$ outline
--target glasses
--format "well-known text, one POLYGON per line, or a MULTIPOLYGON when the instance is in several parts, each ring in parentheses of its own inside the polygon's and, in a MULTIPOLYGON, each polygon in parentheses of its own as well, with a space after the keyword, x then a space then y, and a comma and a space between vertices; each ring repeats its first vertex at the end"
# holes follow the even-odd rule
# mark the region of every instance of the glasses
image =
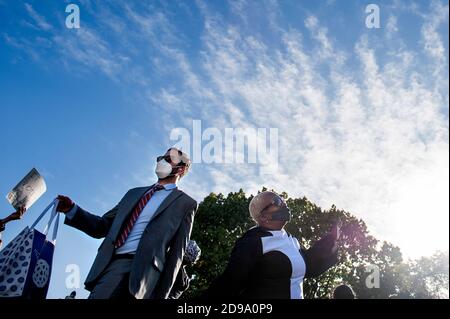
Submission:
POLYGON ((284 202, 282 198, 277 196, 277 197, 274 198, 271 203, 266 206, 260 211, 260 215, 262 215, 265 210, 269 208, 269 207, 273 205, 280 208, 287 208, 287 206, 285 202, 284 202))
POLYGON ((163 159, 167 162, 171 164, 181 165, 185 164, 182 161, 182 160, 177 161, 179 162, 175 162, 172 160, 172 156, 169 154, 165 154, 167 155, 159 156, 157 158, 157 162, 161 161, 163 159))

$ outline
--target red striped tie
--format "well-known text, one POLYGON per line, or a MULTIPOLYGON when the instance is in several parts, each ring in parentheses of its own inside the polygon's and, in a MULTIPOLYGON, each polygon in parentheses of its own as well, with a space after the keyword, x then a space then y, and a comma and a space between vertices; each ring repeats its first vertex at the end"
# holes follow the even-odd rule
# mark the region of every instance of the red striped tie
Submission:
POLYGON ((136 206, 126 225, 123 229, 115 244, 115 248, 121 247, 125 242, 130 232, 139 216, 142 212, 144 208, 151 198, 155 192, 156 192, 165 188, 161 185, 157 184, 151 188, 152 189, 141 198, 139 202, 136 206))

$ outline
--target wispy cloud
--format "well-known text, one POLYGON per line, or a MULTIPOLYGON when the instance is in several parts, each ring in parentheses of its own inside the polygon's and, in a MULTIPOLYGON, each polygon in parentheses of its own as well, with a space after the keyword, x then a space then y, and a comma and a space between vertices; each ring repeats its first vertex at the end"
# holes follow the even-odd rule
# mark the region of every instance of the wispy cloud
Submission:
POLYGON ((388 18, 386 25, 387 35, 390 39, 397 31, 398 33, 397 19, 395 16, 391 15, 388 18))
POLYGON ((25 3, 24 5, 28 14, 33 20, 39 29, 46 31, 48 31, 52 29, 52 25, 48 23, 44 17, 44 16, 38 14, 35 10, 31 4, 25 3))
MULTIPOLYGON (((442 73, 442 69, 447 64, 448 66, 448 51, 446 52, 442 38, 438 31, 441 26, 448 30, 448 14, 449 8, 448 4, 444 5, 438 1, 433 1, 431 7, 431 11, 426 15, 424 24, 422 26, 421 30, 423 46, 425 51, 435 62, 434 75, 436 76, 440 73, 442 73)), ((448 75, 447 77, 447 84, 448 82, 448 75)))
POLYGON ((75 61, 89 68, 98 68, 108 76, 114 79, 122 70, 122 66, 128 62, 127 57, 119 54, 115 54, 107 42, 106 42, 95 32, 85 27, 76 30, 74 34, 55 35, 52 40, 65 58, 67 62, 75 61))

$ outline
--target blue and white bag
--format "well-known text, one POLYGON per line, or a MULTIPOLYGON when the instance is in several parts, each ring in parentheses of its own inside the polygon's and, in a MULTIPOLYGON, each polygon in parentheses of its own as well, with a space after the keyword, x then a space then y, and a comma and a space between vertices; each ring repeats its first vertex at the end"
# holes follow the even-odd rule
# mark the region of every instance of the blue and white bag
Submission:
POLYGON ((36 220, 31 227, 25 227, 4 249, 0 251, 0 298, 6 298, 45 299, 47 294, 51 274, 53 257, 59 221, 59 214, 56 210, 59 201, 54 200, 41 214, 36 220), (50 218, 43 232, 36 231, 35 227, 38 223, 51 208, 53 208, 51 212, 50 218), (54 220, 55 221, 51 240, 47 240, 47 234, 54 220))

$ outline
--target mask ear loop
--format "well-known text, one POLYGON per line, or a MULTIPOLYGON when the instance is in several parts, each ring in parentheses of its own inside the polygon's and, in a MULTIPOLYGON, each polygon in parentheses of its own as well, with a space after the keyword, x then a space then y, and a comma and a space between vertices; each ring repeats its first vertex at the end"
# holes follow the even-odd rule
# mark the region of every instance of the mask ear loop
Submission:
MULTIPOLYGON (((263 212, 272 205, 274 204, 274 200, 272 200, 272 202, 268 205, 263 208, 259 213, 260 216, 263 217, 264 217, 263 212)), ((264 223, 266 224, 270 222, 270 220, 269 219, 265 219, 264 223)))
MULTIPOLYGON (((185 167, 187 165, 182 161, 180 159, 180 161, 177 165, 173 166, 173 169, 177 168, 175 169, 177 169, 181 167, 185 167), (180 165, 183 164, 185 165, 180 165)), ((173 176, 175 176, 175 174, 170 174, 173 176)))
POLYGON ((272 200, 271 203, 264 207, 259 213, 260 216, 262 216, 264 211, 272 205, 276 204, 274 202, 274 200, 272 200))

